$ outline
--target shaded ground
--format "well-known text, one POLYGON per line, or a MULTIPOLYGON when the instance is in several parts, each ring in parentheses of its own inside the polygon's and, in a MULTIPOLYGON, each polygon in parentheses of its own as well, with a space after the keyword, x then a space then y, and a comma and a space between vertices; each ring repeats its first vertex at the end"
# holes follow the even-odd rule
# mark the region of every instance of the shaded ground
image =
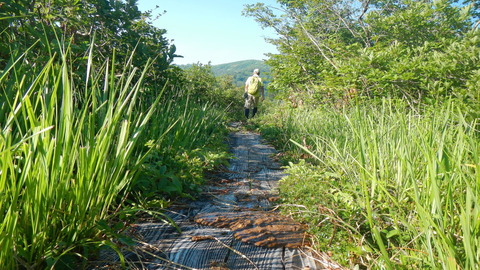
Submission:
MULTIPOLYGON (((157 222, 147 222, 135 225, 135 233, 138 245, 135 252, 126 252, 125 257, 132 269, 215 269, 219 270, 236 269, 337 269, 336 265, 328 260, 328 256, 311 251, 304 226, 287 217, 281 215, 273 209, 272 202, 276 200, 278 181, 284 174, 280 167, 270 157, 276 150, 263 143, 258 134, 240 131, 230 135, 231 150, 235 157, 230 163, 229 169, 216 175, 215 180, 205 187, 201 198, 170 209, 169 215, 181 230, 181 234, 169 224, 157 222)), ((104 253, 101 260, 110 262, 110 264, 95 269, 111 269, 114 261, 118 261, 118 255, 104 253)))

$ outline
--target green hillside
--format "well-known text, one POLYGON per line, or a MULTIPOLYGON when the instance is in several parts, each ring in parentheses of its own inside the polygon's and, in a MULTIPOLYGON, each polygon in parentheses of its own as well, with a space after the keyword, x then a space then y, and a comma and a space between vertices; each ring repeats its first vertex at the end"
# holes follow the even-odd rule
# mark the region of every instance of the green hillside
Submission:
POLYGON ((212 70, 216 76, 230 75, 233 76, 234 80, 238 85, 242 85, 248 77, 252 75, 252 73, 255 68, 259 68, 261 72, 261 76, 267 84, 270 79, 270 66, 266 65, 264 61, 258 60, 243 60, 245 61, 240 61, 212 66, 212 70))
MULTIPOLYGON (((259 68, 261 72, 261 76, 266 85, 271 80, 270 71, 270 66, 266 65, 264 61, 258 60, 244 60, 240 61, 210 66, 215 76, 232 76, 237 85, 243 85, 247 78, 252 75, 252 73, 255 68, 259 68)), ((192 66, 191 64, 187 65, 180 65, 179 68, 186 69, 192 66)))

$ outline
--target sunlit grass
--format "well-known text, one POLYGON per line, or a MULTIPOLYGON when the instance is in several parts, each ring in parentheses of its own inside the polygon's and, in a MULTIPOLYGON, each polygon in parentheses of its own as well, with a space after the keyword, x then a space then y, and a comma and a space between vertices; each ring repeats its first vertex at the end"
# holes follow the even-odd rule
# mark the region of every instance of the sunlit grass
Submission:
MULTIPOLYGON (((90 255, 87 251, 95 247, 106 246, 117 249, 113 241, 119 241, 114 237, 122 237, 109 227, 110 218, 123 208, 117 204, 128 202, 133 205, 127 209, 156 205, 155 201, 168 200, 163 196, 180 196, 196 191, 203 182, 204 171, 224 162, 228 156, 224 144, 226 111, 210 102, 200 104, 190 101, 190 92, 179 89, 175 92, 165 93, 161 88, 156 91, 157 95, 144 97, 143 78, 150 67, 139 70, 131 66, 130 62, 124 63, 125 70, 117 70, 115 56, 98 66, 93 63, 93 46, 86 61, 86 76, 82 81, 78 81, 67 53, 53 56, 45 66, 40 68, 31 65, 22 57, 14 61, 0 74, 0 120, 2 131, 0 138, 0 227, 0 261, 4 269, 40 269, 62 267, 63 263, 76 265, 81 257, 90 255)), ((75 64, 81 63, 81 59, 74 59, 75 64)))
POLYGON ((89 60, 88 68, 90 75, 85 83, 85 89, 80 89, 74 84, 66 54, 54 56, 41 70, 36 71, 29 65, 18 64, 10 66, 0 77, 2 109, 2 133, 0 139, 0 211, 2 218, 0 225, 0 261, 5 269, 25 268, 30 269, 53 267, 64 254, 74 252, 78 247, 95 241, 97 223, 107 217, 112 205, 129 184, 133 176, 132 170, 142 157, 132 156, 139 137, 159 100, 144 112, 134 112, 135 106, 141 86, 142 71, 136 70, 116 72, 108 61, 101 67, 93 66, 89 60), (74 93, 85 92, 85 99, 81 102, 75 99, 74 93))
MULTIPOLYGON (((411 269, 427 268, 442 269, 475 269, 480 263, 480 232, 480 196, 480 174, 478 168, 480 161, 479 131, 475 129, 477 123, 469 121, 463 112, 452 102, 419 112, 400 103, 396 104, 387 101, 377 106, 360 106, 340 112, 321 109, 310 110, 302 109, 280 112, 290 114, 279 119, 277 112, 267 117, 274 118, 284 137, 288 137, 287 149, 298 148, 317 159, 314 172, 305 173, 299 168, 306 165, 291 165, 290 176, 283 180, 283 191, 287 201, 306 204, 312 211, 310 215, 299 215, 312 222, 319 222, 327 217, 339 224, 348 220, 349 226, 336 226, 346 233, 343 253, 335 256, 343 257, 344 263, 362 264, 375 268, 388 268, 407 267, 411 269), (318 196, 309 194, 308 198, 304 198, 294 190, 309 187, 317 188, 318 196), (333 210, 333 212, 319 211, 319 205, 333 210), (356 239, 353 245, 347 243, 348 237, 356 239)), ((322 223, 324 228, 334 235, 332 228, 322 223)), ((318 234, 322 235, 322 228, 316 229, 318 234)), ((272 121, 264 119, 264 126, 272 121)), ((325 241, 319 240, 319 244, 325 245, 325 241)), ((322 250, 330 248, 322 246, 322 250)))

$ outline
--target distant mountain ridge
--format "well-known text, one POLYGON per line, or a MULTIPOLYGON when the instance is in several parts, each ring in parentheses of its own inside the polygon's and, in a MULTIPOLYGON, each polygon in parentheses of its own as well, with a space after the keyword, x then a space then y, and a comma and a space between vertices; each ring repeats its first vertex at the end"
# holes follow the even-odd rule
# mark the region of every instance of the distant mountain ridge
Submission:
POLYGON ((221 64, 212 66, 212 70, 215 76, 222 76, 227 75, 232 76, 237 85, 243 85, 247 78, 252 75, 254 69, 258 68, 261 72, 261 76, 267 85, 270 80, 269 71, 270 73, 270 66, 266 65, 264 61, 258 60, 244 60, 242 61, 238 61, 230 63, 221 64))
MULTIPOLYGON (((247 78, 252 75, 254 69, 258 68, 261 72, 261 76, 263 80, 267 85, 271 78, 269 74, 270 70, 270 66, 266 65, 264 61, 260 60, 243 60, 239 61, 211 66, 213 72, 215 76, 232 76, 235 84, 240 86, 244 84, 247 78)), ((183 69, 191 67, 193 65, 180 65, 179 67, 183 69)))

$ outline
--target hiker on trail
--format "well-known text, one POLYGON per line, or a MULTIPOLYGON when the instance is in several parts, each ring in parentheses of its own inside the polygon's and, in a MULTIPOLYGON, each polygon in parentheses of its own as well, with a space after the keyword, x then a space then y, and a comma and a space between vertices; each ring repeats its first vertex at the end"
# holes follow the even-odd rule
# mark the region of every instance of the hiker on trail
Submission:
POLYGON ((253 72, 253 75, 248 78, 245 84, 245 91, 244 95, 245 101, 245 116, 248 120, 249 116, 250 110, 252 110, 252 117, 254 117, 257 111, 258 106, 260 97, 261 97, 262 102, 265 98, 264 93, 264 86, 261 78, 259 77, 260 73, 259 69, 255 69, 253 72))

